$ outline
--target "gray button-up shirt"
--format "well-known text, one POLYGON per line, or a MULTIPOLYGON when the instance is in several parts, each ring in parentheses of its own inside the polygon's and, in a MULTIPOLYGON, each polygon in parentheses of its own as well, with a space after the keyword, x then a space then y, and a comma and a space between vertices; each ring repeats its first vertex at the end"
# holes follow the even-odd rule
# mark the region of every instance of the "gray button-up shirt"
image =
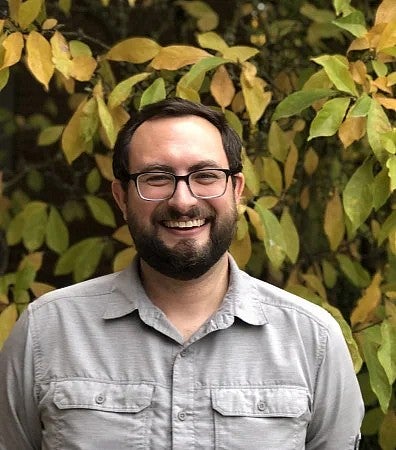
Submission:
POLYGON ((221 308, 186 343, 158 308, 148 299, 139 279, 136 262, 126 270, 49 293, 32 303, 17 323, 1 354, 0 367, 0 450, 44 449, 49 450, 200 449, 287 450, 296 449, 345 450, 355 448, 363 413, 363 404, 349 354, 338 325, 328 313, 319 307, 264 282, 254 279, 238 269, 230 257, 230 285, 221 308))

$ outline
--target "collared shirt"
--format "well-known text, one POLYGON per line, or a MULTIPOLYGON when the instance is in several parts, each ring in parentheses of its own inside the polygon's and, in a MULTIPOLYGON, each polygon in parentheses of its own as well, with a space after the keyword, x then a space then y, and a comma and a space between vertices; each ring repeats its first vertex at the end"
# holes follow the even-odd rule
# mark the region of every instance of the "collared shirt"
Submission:
POLYGON ((56 450, 161 449, 284 450, 298 449, 343 450, 355 448, 363 413, 361 395, 346 345, 337 323, 325 310, 282 290, 251 277, 238 269, 230 257, 230 284, 221 308, 186 342, 158 308, 148 298, 139 279, 136 262, 126 270, 51 292, 31 304, 17 323, 1 354, 0 365, 0 450, 56 450))

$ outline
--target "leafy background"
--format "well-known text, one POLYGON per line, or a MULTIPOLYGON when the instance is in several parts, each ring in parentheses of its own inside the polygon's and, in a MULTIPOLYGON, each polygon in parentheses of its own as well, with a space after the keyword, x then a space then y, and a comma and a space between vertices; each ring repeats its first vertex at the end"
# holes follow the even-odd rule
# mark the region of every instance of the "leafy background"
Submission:
POLYGON ((110 195, 112 145, 121 126, 140 107, 171 95, 205 103, 223 111, 244 142, 244 173, 248 183, 239 212, 238 229, 231 250, 239 265, 250 273, 327 308, 339 322, 350 350, 366 404, 362 448, 392 450, 396 444, 395 383, 396 373, 396 133, 395 124, 396 44, 396 1, 322 0, 235 1, 93 0, 75 1, 11 0, 0 5, 0 347, 8 335, 19 314, 36 297, 52 289, 126 267, 136 251, 110 195))

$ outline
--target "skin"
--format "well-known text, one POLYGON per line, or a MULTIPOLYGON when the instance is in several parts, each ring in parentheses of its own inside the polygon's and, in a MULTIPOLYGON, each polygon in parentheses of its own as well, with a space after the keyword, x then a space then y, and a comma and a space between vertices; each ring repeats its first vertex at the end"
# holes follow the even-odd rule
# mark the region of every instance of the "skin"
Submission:
MULTIPOLYGON (((234 189, 230 179, 225 194, 221 197, 213 199, 198 199, 192 196, 185 182, 180 182, 172 198, 158 202, 147 201, 140 198, 133 182, 129 183, 127 191, 124 191, 119 181, 115 180, 112 185, 113 195, 126 221, 147 233, 154 234, 170 249, 179 249, 183 251, 201 252, 209 245, 212 228, 235 221, 235 209, 240 200, 244 185, 243 174, 237 174, 234 189), (191 221, 191 211, 195 212, 194 216, 202 220, 200 226, 187 227, 183 228, 176 226, 178 221, 191 221)), ((131 173, 153 170, 163 170, 182 175, 199 168, 229 168, 228 160, 223 147, 220 133, 209 121, 196 116, 184 116, 184 117, 156 119, 144 122, 136 131, 131 140, 129 151, 129 169, 131 173)), ((187 339, 217 310, 223 299, 228 286, 228 258, 225 252, 206 272, 196 278, 183 280, 162 274, 141 258, 141 274, 143 285, 151 301, 160 308, 183 337, 187 339)))

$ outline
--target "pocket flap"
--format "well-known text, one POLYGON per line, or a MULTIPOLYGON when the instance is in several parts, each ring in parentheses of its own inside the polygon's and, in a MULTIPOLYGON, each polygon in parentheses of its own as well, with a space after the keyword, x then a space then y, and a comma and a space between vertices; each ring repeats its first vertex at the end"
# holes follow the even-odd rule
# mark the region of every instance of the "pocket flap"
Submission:
POLYGON ((118 412, 140 412, 151 404, 154 386, 146 384, 125 384, 84 380, 66 380, 56 382, 54 398, 54 402, 59 409, 73 409, 82 408, 118 412))
POLYGON ((239 388, 222 388, 212 389, 212 406, 216 411, 225 416, 241 416, 264 417, 299 417, 308 409, 308 396, 307 392, 304 388, 294 387, 239 388))

